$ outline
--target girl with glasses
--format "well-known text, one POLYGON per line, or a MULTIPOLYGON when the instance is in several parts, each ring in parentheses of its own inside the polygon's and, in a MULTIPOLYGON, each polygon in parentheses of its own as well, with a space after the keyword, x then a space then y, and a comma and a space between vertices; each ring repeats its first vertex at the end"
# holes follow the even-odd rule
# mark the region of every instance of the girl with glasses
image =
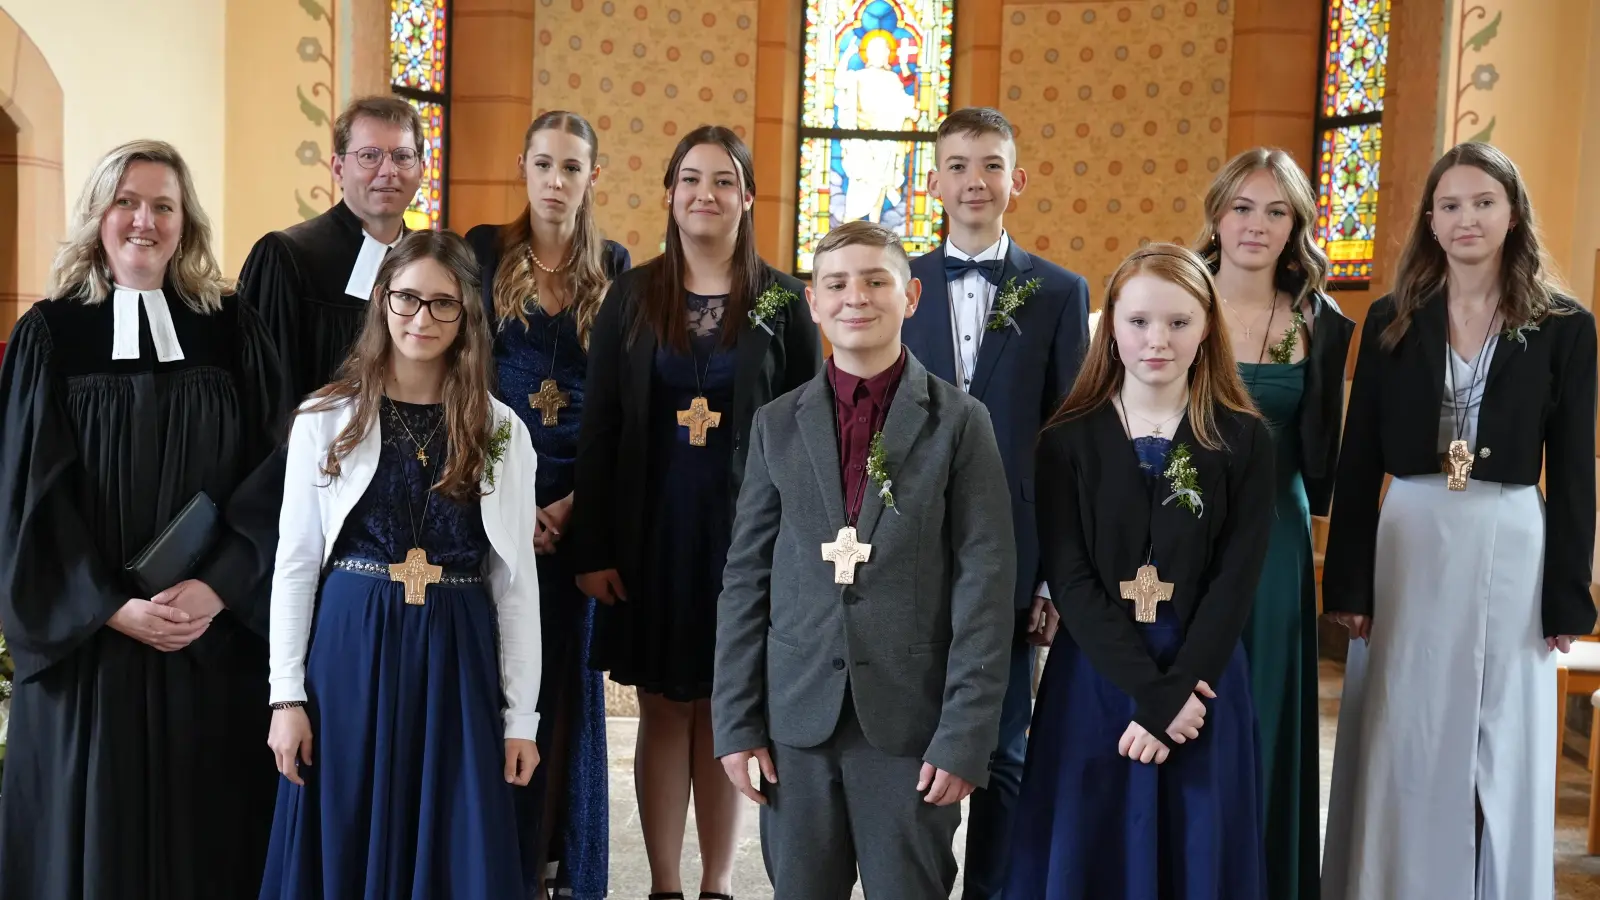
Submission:
POLYGON ((454 234, 423 231, 404 238, 382 266, 360 336, 334 381, 302 406, 291 432, 271 608, 271 699, 274 710, 269 740, 281 778, 262 898, 342 897, 399 898, 522 896, 511 785, 526 785, 536 766, 541 647, 538 579, 532 560, 535 460, 526 429, 512 411, 489 396, 489 333, 477 295, 476 266, 465 243, 454 234))

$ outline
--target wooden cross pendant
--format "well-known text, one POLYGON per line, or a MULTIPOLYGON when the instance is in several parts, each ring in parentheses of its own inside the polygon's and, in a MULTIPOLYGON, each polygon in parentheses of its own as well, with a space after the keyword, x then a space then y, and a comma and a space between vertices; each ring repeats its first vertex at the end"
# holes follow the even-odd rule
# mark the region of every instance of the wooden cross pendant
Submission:
POLYGON ((1451 442, 1446 456, 1444 472, 1447 476, 1447 488, 1452 491, 1463 491, 1467 489, 1468 479, 1474 463, 1474 457, 1466 441, 1457 439, 1451 442))
POLYGON ((405 604, 421 606, 425 604, 426 585, 440 583, 443 571, 442 567, 428 563, 426 552, 420 548, 412 548, 407 553, 406 560, 402 563, 391 564, 389 568, 391 581, 405 583, 405 604))
POLYGON ((529 406, 542 412, 541 425, 545 427, 552 427, 558 425, 558 410, 570 406, 570 394, 559 390, 559 384, 553 379, 543 379, 538 393, 529 395, 529 406))
POLYGON ((1156 567, 1147 563, 1139 568, 1133 580, 1120 582, 1121 599, 1135 602, 1135 620, 1141 623, 1154 623, 1157 619, 1157 603, 1171 601, 1174 584, 1160 581, 1156 567))
POLYGON ((687 410, 677 411, 677 424, 690 428, 690 446, 703 447, 707 445, 707 429, 720 426, 722 416, 720 412, 710 410, 705 397, 695 397, 687 410))
POLYGON ((836 584, 846 585, 855 583, 855 567, 870 560, 873 547, 869 544, 858 542, 856 529, 852 526, 845 526, 839 531, 835 541, 821 544, 822 556, 823 561, 833 563, 835 567, 834 579, 836 584))

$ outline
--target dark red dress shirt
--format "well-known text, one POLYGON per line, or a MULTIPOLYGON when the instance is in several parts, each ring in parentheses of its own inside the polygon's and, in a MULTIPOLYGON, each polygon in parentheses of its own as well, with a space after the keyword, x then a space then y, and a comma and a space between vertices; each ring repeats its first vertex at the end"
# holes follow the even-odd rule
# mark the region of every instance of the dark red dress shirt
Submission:
POLYGON ((828 376, 834 391, 841 474, 847 522, 852 525, 856 523, 869 485, 866 476, 866 466, 873 434, 882 430, 905 364, 905 352, 902 348, 901 356, 891 367, 875 376, 864 379, 839 370, 830 357, 827 363, 828 376))

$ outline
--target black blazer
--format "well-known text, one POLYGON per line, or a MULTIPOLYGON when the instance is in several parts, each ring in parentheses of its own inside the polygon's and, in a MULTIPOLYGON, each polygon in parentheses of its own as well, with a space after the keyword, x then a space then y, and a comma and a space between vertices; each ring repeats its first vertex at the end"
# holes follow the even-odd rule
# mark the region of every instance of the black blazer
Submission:
POLYGON ((1299 409, 1297 426, 1300 440, 1300 467, 1312 515, 1327 516, 1333 492, 1344 411, 1344 371, 1355 323, 1343 314, 1331 298, 1313 292, 1310 299, 1313 317, 1303 399, 1299 409))
MULTIPOLYGON (((507 225, 481 224, 470 229, 464 238, 473 251, 479 266, 480 288, 491 332, 496 328, 496 318, 493 296, 494 278, 500 262, 501 254, 499 243, 500 231, 507 225)), ((605 240, 601 264, 607 277, 613 279, 631 267, 631 256, 625 247, 611 240, 605 240)))
POLYGON ((1185 416, 1172 440, 1188 446, 1203 504, 1201 516, 1165 499, 1172 493, 1164 476, 1150 486, 1115 409, 1108 403, 1087 416, 1044 431, 1039 442, 1037 466, 1040 494, 1038 513, 1043 564, 1054 601, 1070 637, 1102 675, 1137 702, 1135 721, 1165 742, 1167 729, 1201 679, 1215 687, 1240 638, 1252 607, 1272 521, 1274 493, 1274 446, 1265 424, 1256 416, 1217 408, 1217 430, 1227 449, 1209 450, 1199 444, 1185 416), (1134 622, 1132 603, 1121 599, 1120 582, 1129 581, 1153 553, 1161 580, 1175 585, 1171 602, 1185 629, 1185 640, 1174 662, 1164 670, 1150 656, 1134 622))
MULTIPOLYGON (((1524 335, 1525 343, 1500 335, 1490 364, 1478 425, 1479 452, 1470 477, 1476 481, 1534 485, 1546 466, 1546 536, 1542 603, 1545 635, 1590 633, 1597 614, 1589 593, 1595 528, 1596 331, 1594 317, 1571 300, 1559 299, 1572 313, 1548 318, 1524 335)), ((1380 335, 1396 314, 1390 296, 1374 302, 1365 321, 1347 416, 1323 579, 1324 610, 1373 614, 1375 552, 1383 477, 1434 474, 1442 471, 1437 429, 1444 390, 1447 314, 1442 292, 1418 310, 1407 333, 1391 351, 1380 346, 1380 335)))
MULTIPOLYGON (((647 326, 629 344, 629 338, 652 262, 620 274, 613 282, 591 331, 588 368, 576 463, 573 512, 564 541, 577 574, 618 568, 626 587, 642 570, 648 516, 645 479, 650 445, 648 427, 656 338, 647 326)), ((734 446, 728 503, 733 508, 745 466, 749 432, 756 408, 810 380, 820 370, 822 357, 818 330, 805 303, 803 282, 769 267, 758 292, 775 282, 793 296, 787 305, 769 324, 773 333, 747 321, 724 324, 738 329, 733 409, 722 425, 733 429, 734 446)))
MULTIPOLYGON (((1082 277, 1023 249, 1016 241, 1010 239, 1000 283, 1013 279, 1020 285, 1037 278, 1041 288, 1014 315, 1018 328, 1004 327, 987 333, 980 348, 969 394, 989 408, 1009 487, 1017 549, 1018 571, 1013 603, 1016 610, 1028 610, 1042 575, 1036 526, 1034 458, 1039 431, 1071 388, 1087 345, 1089 308, 1087 283, 1082 277)), ((912 274, 922 281, 923 291, 917 313, 905 322, 902 341, 932 373, 953 384, 956 379, 954 338, 943 245, 911 262, 912 274)))

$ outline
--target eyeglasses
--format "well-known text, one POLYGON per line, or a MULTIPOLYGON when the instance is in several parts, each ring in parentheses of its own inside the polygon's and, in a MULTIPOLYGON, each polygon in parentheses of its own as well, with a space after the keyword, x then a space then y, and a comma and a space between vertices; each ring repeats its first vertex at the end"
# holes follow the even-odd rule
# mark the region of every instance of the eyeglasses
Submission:
POLYGON ((417 165, 420 156, 413 148, 407 147, 398 148, 388 151, 375 147, 365 147, 351 151, 346 151, 343 155, 354 155, 361 167, 368 169, 374 169, 380 166, 385 156, 391 158, 398 169, 409 169, 417 165))
POLYGON ((430 315, 436 322, 443 323, 454 322, 460 318, 463 307, 460 301, 452 299, 441 299, 427 300, 405 291, 393 290, 387 292, 387 301, 389 310, 396 315, 406 318, 414 317, 422 308, 426 307, 430 315))

